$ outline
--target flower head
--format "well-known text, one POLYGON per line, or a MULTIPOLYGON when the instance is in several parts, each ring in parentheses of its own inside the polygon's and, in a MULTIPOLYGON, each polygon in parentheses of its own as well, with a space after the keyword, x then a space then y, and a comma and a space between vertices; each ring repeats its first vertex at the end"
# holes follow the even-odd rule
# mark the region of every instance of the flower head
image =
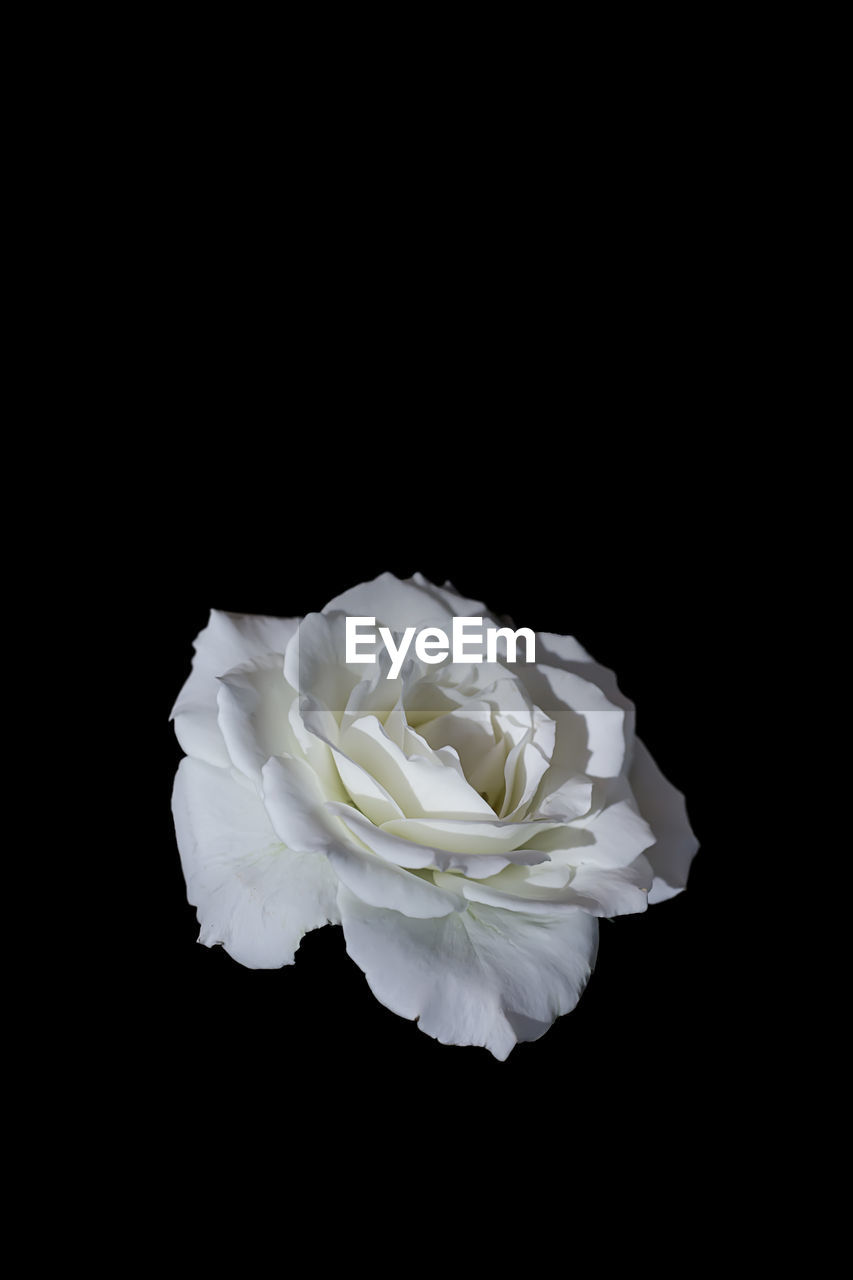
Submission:
POLYGON ((417 576, 405 582, 385 573, 299 620, 214 613, 196 641, 193 669, 173 709, 176 733, 186 753, 176 776, 172 808, 189 899, 198 909, 201 942, 221 945, 244 966, 267 969, 292 963, 302 935, 327 923, 342 924, 348 950, 381 1002, 445 1044, 481 1044, 503 1060, 518 1041, 536 1039, 576 1004, 595 962, 599 917, 639 911, 682 890, 697 847, 680 793, 666 781, 634 731, 634 711, 609 672, 570 637, 538 633, 533 662, 500 634, 489 661, 455 661, 452 650, 443 655, 433 633, 451 633, 453 619, 479 617, 496 627, 485 606, 417 576), (347 658, 348 618, 372 618, 387 640, 370 665, 347 658))

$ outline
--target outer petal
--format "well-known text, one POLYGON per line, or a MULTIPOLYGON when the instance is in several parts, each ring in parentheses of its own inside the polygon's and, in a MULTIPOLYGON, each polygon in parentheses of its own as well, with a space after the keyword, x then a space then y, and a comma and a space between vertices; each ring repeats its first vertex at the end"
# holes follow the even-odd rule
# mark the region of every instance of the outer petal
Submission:
POLYGON ((517 669, 520 679, 527 687, 537 705, 557 722, 557 736, 552 762, 559 782, 572 774, 583 772, 593 776, 605 778, 618 776, 623 766, 625 757, 624 711, 609 700, 596 684, 572 672, 539 663, 531 667, 520 665, 517 669))
POLYGON ((635 739, 634 759, 629 776, 631 785, 641 812, 655 833, 656 844, 645 853, 655 873, 655 879, 649 894, 649 903, 654 904, 674 896, 686 886, 690 867, 699 845, 688 820, 684 795, 665 779, 648 750, 639 739, 635 739))
POLYGON ((262 769, 263 801, 273 827, 279 838, 290 848, 305 852, 326 852, 335 845, 347 842, 349 837, 327 803, 319 781, 308 762, 295 757, 283 756, 270 758, 262 769))
POLYGON ((413 580, 400 580, 390 573, 383 573, 374 579, 347 590, 330 601, 322 610, 326 614, 339 610, 350 615, 375 617, 378 625, 385 625, 394 630, 401 630, 409 626, 421 627, 435 622, 440 617, 452 618, 454 611, 440 597, 413 580))
POLYGON ((346 707, 353 690, 362 680, 365 668, 348 667, 345 662, 345 618, 340 613, 330 617, 317 613, 309 613, 300 623, 285 649, 284 676, 288 683, 300 696, 299 704, 303 714, 310 710, 328 728, 333 730, 346 707))
POLYGON ((339 918, 335 897, 336 879, 323 854, 297 854, 280 843, 257 796, 227 771, 187 757, 179 765, 173 792, 173 814, 189 902, 196 906, 201 927, 199 941, 208 946, 220 944, 240 963, 251 968, 274 968, 291 963, 303 934, 339 918))
POLYGON ((296 696, 295 692, 285 681, 283 671, 283 653, 267 655, 233 669, 220 678, 218 696, 218 724, 231 761, 244 775, 252 779, 260 790, 261 768, 272 755, 291 754, 301 750, 289 722, 290 707, 296 696))
POLYGON ((619 800, 587 818, 581 818, 566 826, 541 833, 530 840, 532 846, 548 853, 552 861, 575 866, 583 861, 607 868, 627 866, 654 844, 655 834, 637 810, 633 802, 628 800, 619 800))
POLYGON ((536 651, 539 662, 548 664, 576 674, 598 686, 602 690, 609 701, 624 711, 624 732, 626 748, 626 759, 630 761, 633 748, 635 725, 635 710, 633 702, 625 696, 619 688, 615 673, 610 669, 596 662, 574 637, 558 635, 554 633, 538 632, 536 639, 536 651))
POLYGON ((444 916, 452 912, 464 909, 466 903, 458 891, 458 877, 446 877, 451 883, 439 889, 430 878, 423 878, 409 870, 391 864, 372 852, 340 847, 329 851, 329 859, 341 882, 359 898, 368 905, 395 911, 412 918, 430 918, 444 916))
POLYGON ((604 869, 593 863, 582 863, 576 869, 570 886, 577 896, 578 904, 594 914, 611 917, 617 915, 646 911, 653 874, 648 855, 641 854, 628 866, 612 869, 604 869))
POLYGON ((568 823, 589 812, 593 804, 594 787, 592 781, 586 775, 580 774, 569 778, 559 787, 547 795, 545 800, 528 816, 538 818, 558 818, 568 823))
POLYGON ((226 768, 230 762, 217 725, 218 677, 239 665, 271 652, 283 652, 298 625, 298 619, 232 614, 212 609, 208 623, 194 641, 195 654, 190 675, 181 690, 171 713, 177 737, 185 753, 226 768))
POLYGON ((363 971, 376 998, 400 1016, 419 1020, 419 1028, 444 1044, 483 1045, 503 1061, 517 1042, 539 1038, 560 1015, 574 1008, 594 964, 597 942, 597 920, 579 909, 552 919, 476 904, 438 919, 418 920, 368 906, 341 885, 339 902, 348 952, 363 971))
POLYGON ((417 571, 409 581, 421 587, 437 600, 444 604, 451 615, 459 616, 493 618, 492 613, 484 602, 464 597, 460 595, 450 582, 445 582, 442 587, 433 584, 417 571))
MULTIPOLYGON (((474 883, 465 880, 459 887, 465 899, 507 909, 524 911, 533 914, 558 914, 574 908, 581 908, 596 916, 612 916, 645 911, 648 905, 647 896, 653 877, 651 866, 642 854, 627 867, 606 868, 584 862, 575 868, 567 868, 564 886, 556 887, 545 882, 548 876, 547 870, 539 877, 540 868, 512 867, 485 882, 474 883)), ((438 887, 453 888, 455 878, 440 873, 434 876, 438 887)))

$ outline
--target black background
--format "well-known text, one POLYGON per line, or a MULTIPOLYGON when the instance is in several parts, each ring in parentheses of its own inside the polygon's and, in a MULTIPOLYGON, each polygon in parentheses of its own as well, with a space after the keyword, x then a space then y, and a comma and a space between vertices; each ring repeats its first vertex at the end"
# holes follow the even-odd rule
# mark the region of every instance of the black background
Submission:
MULTIPOLYGON (((32 380, 62 397, 58 448, 31 429, 68 501, 58 534, 37 555, 39 603, 62 602, 73 626, 46 637, 63 665, 58 684, 92 734, 67 857, 64 820, 51 839, 75 879, 82 837, 97 926, 70 946, 93 954, 66 998, 68 1033, 51 1028, 50 1073, 77 1062, 95 1100, 70 1095, 85 1125, 91 1108, 115 1123, 118 1147, 132 1158, 148 1141, 154 1175, 141 1201, 155 1229, 158 1185, 169 1173, 207 1198, 200 1219, 175 1199, 207 1259, 217 1246, 214 1190, 249 1245, 276 1232, 288 1202, 260 1221, 253 1200, 261 1182, 252 1149, 268 1154, 279 1176, 265 1181, 275 1197, 287 1178, 336 1208, 363 1182, 377 1207, 396 1183, 412 1205, 406 1251, 429 1247, 422 1208, 466 1208, 471 1188, 486 1189, 486 1236, 551 1242, 564 1226, 606 1250, 620 1236, 664 1250, 679 1197, 694 1200, 727 1113, 750 1109, 762 1090, 752 1047, 766 1020, 753 977, 764 888, 745 889, 767 857, 741 822, 756 760, 769 749, 755 706, 772 645, 755 643, 751 618, 781 557, 780 528, 804 519, 794 488, 783 520, 770 524, 763 503, 782 454, 767 391, 790 386, 784 346, 766 348, 767 297, 788 323, 790 280, 775 207, 751 208, 755 135, 733 176, 728 145, 707 145, 678 97, 661 91, 661 125, 648 130, 631 103, 604 144, 587 127, 611 96, 603 80, 558 149, 512 120, 513 148, 496 142, 488 173, 471 145, 450 183, 401 154, 357 130, 344 158, 332 137, 348 126, 344 111, 316 149, 302 118, 323 105, 317 91, 283 144, 253 150, 254 122, 235 123, 231 94, 217 130, 203 126, 211 103, 193 98, 190 125, 166 121, 161 140, 117 147, 130 172, 122 183, 104 154, 108 199, 83 203, 86 234, 62 242, 72 285, 38 309, 70 351, 32 380), (684 791, 700 847, 686 893, 643 914, 602 923, 597 966, 576 1010, 500 1064, 483 1049, 439 1045, 377 1003, 334 927, 307 935, 292 967, 262 973, 198 945, 174 839, 169 798, 180 753, 168 717, 210 608, 297 615, 383 570, 444 580, 525 626, 575 634, 636 703, 638 731, 671 781, 684 791), (81 636, 84 687, 67 679, 67 631, 81 636), (594 1205, 609 1213, 605 1236, 584 1231, 594 1205), (407 1177, 429 1161, 443 1164, 441 1180, 407 1177), (231 1213, 236 1187, 247 1189, 249 1216, 231 1213), (576 163, 584 146, 596 155, 602 175, 576 163), (307 178, 292 152, 311 153, 307 178), (383 180, 365 169, 372 148, 383 180), (307 1171, 319 1151, 321 1182, 307 1171)), ((699 1242, 716 1236, 731 1172, 747 1145, 741 1125, 699 1242)), ((36 466, 26 511, 37 545, 49 515, 36 466)), ((385 1238, 380 1210, 348 1244, 371 1253, 385 1238)), ((155 77, 138 99, 146 123, 159 92, 155 77)), ((779 986, 807 953, 799 933, 779 986)), ((716 122, 725 92, 715 80, 706 108, 716 122)), ((76 728, 59 742, 61 762, 76 751, 76 728)), ((58 190, 59 206, 78 203, 77 192, 58 190)))
MULTIPOLYGON (((727 525, 738 494, 718 492, 713 469, 674 405, 653 414, 627 394, 606 410, 588 387, 579 409, 570 389, 539 406, 530 385, 462 407, 430 383, 419 396, 399 369, 381 406, 364 398, 364 375, 327 410, 252 390, 251 354, 242 349, 239 362, 215 373, 207 351, 197 352, 198 380, 181 375, 181 387, 213 378, 175 442, 162 444, 163 475, 134 514, 133 546, 140 603, 136 634, 147 646, 137 688, 145 740, 136 805, 138 935, 124 953, 133 976, 129 1051, 134 1070, 154 1095, 214 1097, 223 1089, 249 1099, 273 1074, 312 1107, 325 1105, 343 1087, 370 1100, 382 1082, 393 1082, 393 1096, 475 1097, 489 1107, 510 1096, 548 1099, 556 1082, 570 1081, 594 1110, 622 1097, 640 1126, 655 1112, 696 1117, 708 1106, 707 1080, 727 1071, 738 1050, 736 947, 719 947, 720 920, 730 942, 737 927, 726 897, 727 866, 735 852, 719 789, 730 727, 725 684, 729 642, 721 619, 736 610, 727 525), (405 577, 418 570, 533 628, 574 634, 598 660, 616 670, 622 690, 636 702, 638 730, 668 778, 684 792, 700 846, 686 893, 643 914, 602 922, 598 963, 580 1004, 536 1043, 518 1045, 503 1064, 480 1048, 442 1046, 380 1005, 346 952, 340 927, 306 935, 293 966, 270 972, 244 969, 219 948, 198 947, 195 913, 186 900, 170 813, 170 790, 181 753, 167 719, 210 608, 291 616, 322 607, 333 594, 386 570, 405 577)), ((358 1125, 371 1108, 363 1101, 347 1116, 358 1125)))
POLYGON ((419 1121, 501 1137, 494 1116, 516 1116, 515 1142, 611 1137, 643 1160, 664 1137, 699 1132, 744 1071, 744 938, 750 925, 731 892, 732 869, 754 859, 731 812, 746 764, 734 738, 752 665, 746 615, 762 563, 760 544, 741 536, 754 499, 742 471, 734 376, 712 313, 700 329, 676 279, 664 303, 652 267, 641 282, 617 274, 599 296, 588 292, 567 321, 553 305, 540 316, 512 308, 499 291, 477 297, 477 317, 495 311, 487 328, 433 294, 416 327, 390 287, 364 311, 371 284, 367 267, 355 290, 327 274, 316 298, 280 313, 249 264, 239 289, 200 267, 164 282, 133 360, 116 369, 129 426, 116 450, 87 564, 95 629, 114 636, 117 700, 103 703, 118 833, 99 839, 110 897, 111 965, 94 964, 87 995, 105 1038, 102 1077, 118 1080, 125 1108, 160 1126, 167 1116, 188 1158, 210 1140, 212 1115, 258 1141, 296 1124, 321 1127, 328 1143, 343 1126, 369 1145, 419 1121), (597 966, 576 1010, 501 1063, 482 1048, 441 1045, 378 1003, 346 951, 340 927, 306 935, 291 967, 255 972, 196 942, 198 926, 185 892, 170 812, 171 787, 181 753, 168 718, 210 609, 292 616, 320 608, 336 593, 385 571, 446 581, 522 626, 575 635, 637 705, 637 728, 667 777, 684 792, 700 846, 685 893, 642 914, 602 922, 597 966))

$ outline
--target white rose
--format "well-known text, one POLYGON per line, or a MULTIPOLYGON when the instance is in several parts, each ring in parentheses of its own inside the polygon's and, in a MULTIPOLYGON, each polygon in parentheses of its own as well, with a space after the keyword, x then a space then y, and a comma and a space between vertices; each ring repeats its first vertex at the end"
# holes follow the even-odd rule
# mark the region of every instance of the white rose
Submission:
POLYGON ((381 648, 375 666, 345 664, 345 616, 373 617, 399 637, 406 627, 450 629, 453 616, 481 616, 492 622, 484 605, 416 577, 405 582, 387 574, 344 593, 304 620, 234 615, 215 611, 196 641, 192 671, 171 713, 185 757, 175 778, 173 813, 189 901, 198 908, 202 943, 221 946, 251 969, 290 965, 303 934, 327 923, 342 924, 348 949, 379 1001, 443 1043, 482 1045, 504 1060, 517 1042, 536 1039, 576 1004, 595 962, 599 917, 640 911, 681 891, 697 847, 680 793, 666 781, 634 732, 634 706, 619 693, 613 673, 597 665, 573 638, 539 632, 534 663, 514 662, 427 665, 411 649, 396 680, 388 678, 390 659, 381 648))

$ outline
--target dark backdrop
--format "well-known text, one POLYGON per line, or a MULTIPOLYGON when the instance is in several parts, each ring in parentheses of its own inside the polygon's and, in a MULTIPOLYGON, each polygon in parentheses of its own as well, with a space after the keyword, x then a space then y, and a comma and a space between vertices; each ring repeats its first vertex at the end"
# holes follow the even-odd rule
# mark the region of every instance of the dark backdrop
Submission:
POLYGON ((133 1048, 148 1080, 168 1090, 175 1074, 248 1090, 271 1071, 301 1086, 333 1088, 340 1071, 351 1084, 393 1078, 401 1089, 450 1089, 489 1097, 563 1078, 597 1082, 596 1090, 636 1090, 641 1115, 661 1088, 678 1107, 698 1105, 699 1079, 733 1040, 726 1034, 733 960, 717 944, 729 839, 719 801, 728 715, 720 667, 728 645, 722 619, 736 605, 726 595, 728 554, 718 494, 708 491, 694 437, 670 412, 665 427, 624 398, 618 411, 575 411, 571 395, 542 409, 490 400, 479 412, 425 396, 410 412, 402 401, 377 410, 358 393, 338 396, 333 412, 265 400, 262 412, 240 378, 200 397, 189 420, 174 423, 183 451, 165 441, 163 483, 152 486, 134 517, 140 634, 147 646, 138 689, 146 745, 136 798, 144 929, 128 946, 135 975, 133 1048), (181 753, 167 717, 191 663, 191 643, 212 608, 293 616, 322 606, 331 596, 386 569, 405 577, 418 570, 437 583, 445 580, 521 625, 575 635, 597 659, 616 670, 622 690, 636 702, 638 730, 669 779, 686 793, 691 820, 702 845, 686 893, 641 915, 602 922, 598 965, 577 1009, 534 1044, 519 1045, 503 1064, 481 1049, 442 1046, 380 1005, 345 950, 341 929, 328 927, 304 938, 294 965, 275 972, 250 972, 221 950, 198 947, 194 909, 187 904, 170 815, 170 788, 181 753))
POLYGON ((128 606, 119 649, 134 648, 132 710, 108 707, 134 748, 134 782, 118 807, 133 818, 120 855, 133 887, 116 910, 115 966, 94 979, 93 1001, 113 1010, 116 978, 122 983, 122 1062, 133 1098, 164 1099, 193 1142, 194 1110, 237 1097, 249 1116, 270 1097, 296 1099, 308 1113, 333 1111, 369 1134, 377 1106, 393 1115, 421 1098, 473 1099, 488 1112, 514 1098, 527 1109, 577 1106, 585 1115, 627 1115, 647 1143, 656 1115, 696 1123, 742 1053, 736 1000, 741 962, 734 939, 742 925, 730 901, 731 860, 748 858, 726 809, 741 765, 732 754, 732 648, 744 659, 742 570, 734 531, 742 499, 736 479, 720 482, 721 429, 726 402, 690 341, 672 338, 665 363, 645 344, 604 349, 591 339, 566 350, 482 352, 463 366, 463 352, 411 355, 404 334, 381 352, 330 357, 304 336, 275 352, 260 326, 239 334, 233 318, 224 335, 208 324, 181 341, 177 325, 151 347, 151 378, 138 388, 139 434, 115 466, 113 533, 92 549, 109 589, 95 608, 128 606), (384 570, 445 581, 525 626, 573 635, 616 675, 637 708, 637 728, 667 777, 682 790, 701 846, 686 893, 645 913, 602 922, 598 963, 580 1004, 536 1043, 519 1045, 503 1064, 482 1049, 442 1046, 379 1004, 345 950, 340 927, 307 934, 291 967, 251 972, 221 950, 199 947, 194 909, 187 904, 170 812, 171 783, 181 754, 168 718, 210 608, 291 616, 321 608, 331 596, 384 570), (116 549, 130 570, 112 574, 116 549))

